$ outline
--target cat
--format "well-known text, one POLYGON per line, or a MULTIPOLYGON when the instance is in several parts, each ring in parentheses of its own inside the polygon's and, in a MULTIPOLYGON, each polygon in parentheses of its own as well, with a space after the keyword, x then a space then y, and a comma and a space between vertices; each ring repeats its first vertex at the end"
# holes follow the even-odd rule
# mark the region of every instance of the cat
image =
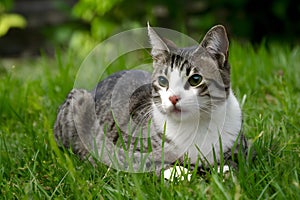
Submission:
POLYGON ((58 144, 70 149, 84 159, 88 159, 94 163, 96 159, 119 170, 135 172, 155 171, 159 173, 163 169, 172 166, 175 162, 182 163, 187 158, 193 167, 200 161, 199 168, 218 163, 223 159, 236 166, 230 157, 240 149, 244 152, 247 148, 247 141, 241 132, 242 126, 242 112, 239 104, 231 89, 230 80, 230 66, 228 60, 228 53, 229 43, 225 27, 217 24, 208 31, 199 45, 179 49, 173 42, 161 37, 148 23, 148 36, 152 47, 151 52, 153 60, 153 74, 138 69, 118 72, 101 81, 91 92, 83 89, 73 89, 68 95, 64 103, 60 106, 54 128, 55 138, 58 144))

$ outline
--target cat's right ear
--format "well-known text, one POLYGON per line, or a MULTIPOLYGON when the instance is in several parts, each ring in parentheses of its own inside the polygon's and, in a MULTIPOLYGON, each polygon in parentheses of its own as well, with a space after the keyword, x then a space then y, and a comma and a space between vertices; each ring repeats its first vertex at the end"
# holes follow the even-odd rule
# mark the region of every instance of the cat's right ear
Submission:
POLYGON ((170 48, 167 43, 169 42, 167 41, 166 41, 159 36, 154 30, 154 29, 150 27, 149 22, 148 25, 148 34, 150 41, 150 43, 152 47, 151 54, 154 60, 161 60, 161 59, 165 60, 170 53, 170 48))
POLYGON ((217 57, 222 67, 224 64, 228 59, 228 53, 229 43, 225 27, 221 25, 217 25, 213 27, 212 27, 206 34, 204 38, 200 44, 200 46, 204 48, 209 52, 217 57))

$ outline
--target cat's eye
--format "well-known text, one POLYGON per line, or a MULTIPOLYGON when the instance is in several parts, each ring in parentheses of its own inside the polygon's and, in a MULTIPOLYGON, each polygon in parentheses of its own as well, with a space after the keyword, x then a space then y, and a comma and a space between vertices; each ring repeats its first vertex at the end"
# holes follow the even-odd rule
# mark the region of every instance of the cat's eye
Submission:
POLYGON ((166 77, 162 76, 159 76, 158 78, 158 82, 161 87, 168 87, 169 83, 166 77))
POLYGON ((199 85, 202 81, 202 79, 203 79, 201 75, 197 74, 192 75, 191 77, 189 77, 188 81, 191 86, 195 87, 199 85))

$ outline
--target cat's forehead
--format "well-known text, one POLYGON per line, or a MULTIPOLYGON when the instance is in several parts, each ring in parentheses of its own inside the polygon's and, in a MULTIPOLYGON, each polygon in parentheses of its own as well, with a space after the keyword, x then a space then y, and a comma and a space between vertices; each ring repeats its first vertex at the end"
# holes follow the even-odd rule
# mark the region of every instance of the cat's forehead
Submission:
POLYGON ((171 57, 173 55, 181 57, 183 59, 185 59, 190 61, 195 60, 199 60, 200 58, 204 58, 209 59, 207 58, 213 59, 206 49, 200 46, 192 46, 190 47, 189 47, 173 49, 170 53, 171 57))
POLYGON ((205 76, 209 77, 217 71, 218 71, 218 67, 216 61, 208 51, 204 48, 200 46, 190 46, 192 47, 178 48, 173 48, 164 59, 159 59, 154 62, 154 72, 153 76, 158 76, 159 74, 170 75, 174 69, 185 72, 179 74, 189 76, 194 73, 199 73, 205 76))
POLYGON ((197 46, 191 46, 193 47, 179 48, 174 51, 169 55, 174 57, 175 56, 180 58, 180 60, 184 60, 189 63, 190 66, 191 64, 191 67, 199 68, 200 71, 204 70, 203 66, 206 66, 214 68, 218 66, 215 65, 217 64, 215 59, 205 48, 197 46))

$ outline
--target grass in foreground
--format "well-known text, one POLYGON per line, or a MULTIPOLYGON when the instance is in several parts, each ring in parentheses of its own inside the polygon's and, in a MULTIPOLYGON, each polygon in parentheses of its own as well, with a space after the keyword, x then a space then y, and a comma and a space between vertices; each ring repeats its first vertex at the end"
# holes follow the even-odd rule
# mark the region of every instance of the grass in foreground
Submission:
MULTIPOLYGON (((0 122, 0 199, 22 198, 39 199, 58 199, 62 198, 73 199, 133 199, 252 199, 300 199, 299 175, 300 169, 299 157, 300 153, 300 48, 291 49, 283 46, 271 45, 267 51, 263 46, 256 50, 250 45, 241 45, 233 43, 231 48, 230 57, 232 69, 233 89, 241 101, 243 96, 247 97, 243 106, 244 116, 244 131, 247 137, 253 140, 253 148, 257 153, 255 161, 241 160, 240 171, 224 180, 222 176, 215 173, 209 174, 205 177, 193 176, 190 182, 184 181, 177 183, 163 181, 152 174, 130 174, 109 170, 104 166, 94 167, 89 163, 80 161, 77 157, 69 152, 58 149, 54 141, 52 129, 57 109, 73 86, 76 73, 80 64, 71 53, 63 56, 58 52, 55 59, 45 58, 32 61, 20 62, 12 62, 4 61, 0 63, 0 122)), ((121 65, 118 70, 125 69, 121 65)))

